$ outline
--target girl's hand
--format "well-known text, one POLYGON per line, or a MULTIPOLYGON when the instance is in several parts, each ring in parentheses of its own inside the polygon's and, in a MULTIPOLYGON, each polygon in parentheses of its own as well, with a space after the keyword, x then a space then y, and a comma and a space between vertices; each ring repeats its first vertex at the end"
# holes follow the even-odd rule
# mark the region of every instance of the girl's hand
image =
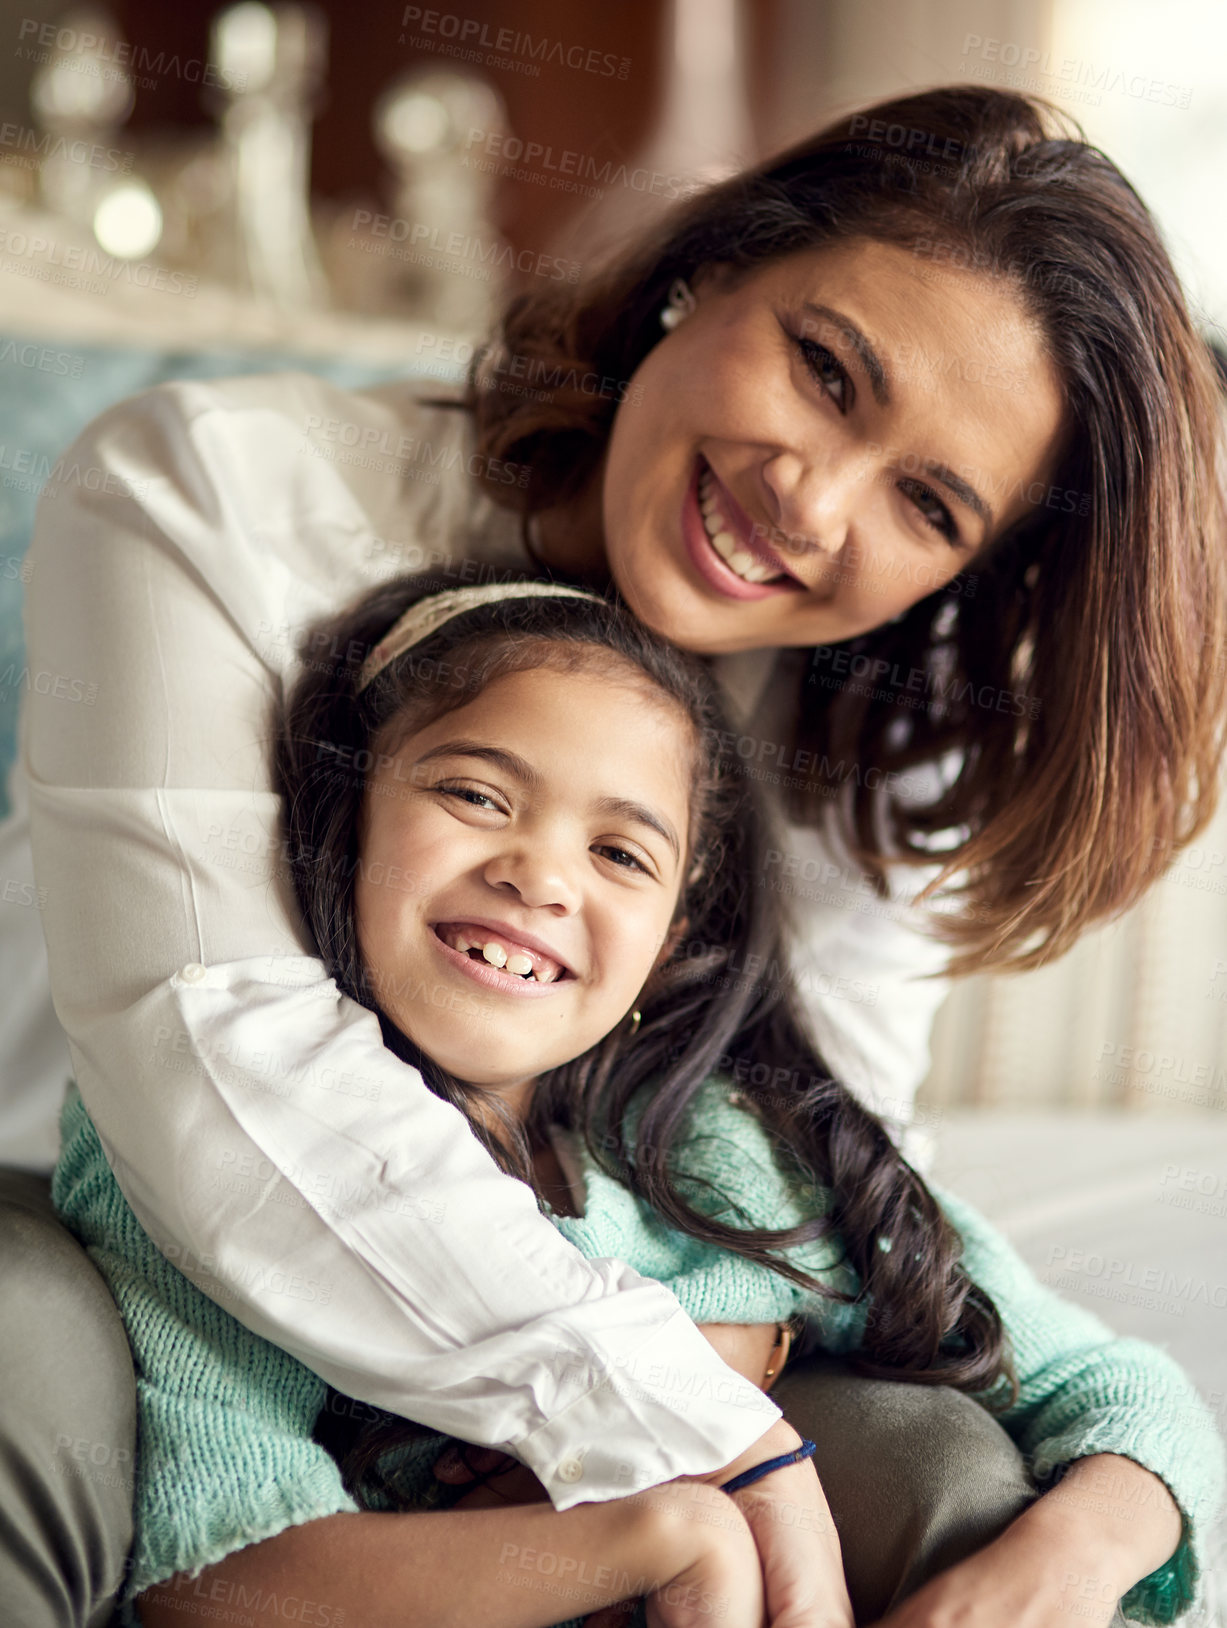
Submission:
MULTIPOLYGON (((775 1471, 729 1497, 744 1516, 756 1544, 761 1564, 770 1628, 852 1628, 854 1619, 845 1581, 837 1532, 812 1461, 805 1460, 775 1471)), ((802 1437, 782 1418, 733 1464, 702 1480, 718 1485, 765 1460, 797 1449, 802 1437)))
MULTIPOLYGON (((666 1522, 660 1533, 665 1547, 654 1573, 663 1580, 643 1596, 647 1628, 709 1628, 714 1619, 733 1628, 768 1628, 759 1555, 747 1524, 730 1499, 700 1483, 677 1480, 628 1497, 627 1502, 649 1507, 666 1522)), ((623 1628, 631 1621, 638 1601, 629 1599, 586 1616, 583 1628, 623 1628)))

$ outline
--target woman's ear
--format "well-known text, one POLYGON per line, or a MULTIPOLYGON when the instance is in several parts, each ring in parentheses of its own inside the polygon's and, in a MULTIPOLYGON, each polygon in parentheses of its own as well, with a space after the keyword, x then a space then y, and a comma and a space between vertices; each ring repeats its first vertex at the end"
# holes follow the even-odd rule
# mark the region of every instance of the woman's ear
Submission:
POLYGON ((722 292, 728 284, 733 268, 726 263, 716 263, 708 262, 698 266, 687 280, 691 290, 700 299, 704 294, 722 292))

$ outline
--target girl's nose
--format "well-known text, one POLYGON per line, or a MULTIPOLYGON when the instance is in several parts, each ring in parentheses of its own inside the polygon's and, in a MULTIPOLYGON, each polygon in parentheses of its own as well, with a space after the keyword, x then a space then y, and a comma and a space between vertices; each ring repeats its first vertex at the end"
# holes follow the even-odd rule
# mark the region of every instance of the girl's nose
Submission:
POLYGON ((850 450, 833 452, 821 462, 784 450, 766 460, 761 471, 776 525, 790 540, 795 563, 803 573, 806 553, 836 559, 847 545, 858 490, 863 487, 864 469, 850 450))
POLYGON ((580 896, 577 884, 564 865, 544 846, 527 847, 518 843, 501 851, 487 862, 484 873, 486 882, 500 892, 514 894, 527 908, 550 909, 559 914, 571 915, 579 908, 580 896))

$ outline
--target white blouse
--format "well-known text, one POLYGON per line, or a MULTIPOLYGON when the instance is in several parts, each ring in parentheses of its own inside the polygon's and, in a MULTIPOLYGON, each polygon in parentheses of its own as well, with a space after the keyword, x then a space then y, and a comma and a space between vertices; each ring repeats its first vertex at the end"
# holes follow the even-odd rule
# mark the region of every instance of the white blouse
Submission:
MULTIPOLYGON (((30 826, 40 911, 47 946, 52 992, 76 1079, 128 1200, 158 1245, 203 1290, 344 1392, 518 1457, 538 1475, 559 1510, 728 1463, 779 1417, 774 1403, 722 1364, 667 1290, 614 1259, 586 1261, 539 1211, 528 1188, 498 1170, 460 1115, 383 1046, 376 1016, 343 996, 309 949, 285 864, 268 748, 276 707, 302 667, 294 649, 301 630, 390 576, 436 566, 458 583, 526 567, 516 518, 481 493, 466 415, 420 404, 408 384, 356 395, 302 374, 161 386, 104 413, 65 456, 38 509, 26 610, 29 669, 55 680, 29 686, 21 732, 30 826)), ((901 1122, 926 1067, 929 1023, 946 984, 915 975, 943 968, 949 952, 922 933, 908 906, 885 911, 816 832, 795 833, 766 871, 801 915, 800 981, 826 1059, 866 1097, 901 1122)), ((724 662, 722 676, 744 720, 780 710, 769 657, 724 662)))

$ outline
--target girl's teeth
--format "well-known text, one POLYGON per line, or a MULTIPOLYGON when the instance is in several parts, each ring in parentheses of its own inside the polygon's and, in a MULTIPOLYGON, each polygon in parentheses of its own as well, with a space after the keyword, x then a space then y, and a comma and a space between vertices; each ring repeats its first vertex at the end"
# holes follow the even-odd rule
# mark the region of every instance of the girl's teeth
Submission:
POLYGON ((497 941, 472 940, 467 934, 458 932, 447 940, 453 948, 464 954, 472 950, 478 950, 486 963, 519 977, 549 984, 557 979, 559 968, 543 968, 537 970, 532 957, 522 950, 513 950, 509 953, 505 947, 497 941))

